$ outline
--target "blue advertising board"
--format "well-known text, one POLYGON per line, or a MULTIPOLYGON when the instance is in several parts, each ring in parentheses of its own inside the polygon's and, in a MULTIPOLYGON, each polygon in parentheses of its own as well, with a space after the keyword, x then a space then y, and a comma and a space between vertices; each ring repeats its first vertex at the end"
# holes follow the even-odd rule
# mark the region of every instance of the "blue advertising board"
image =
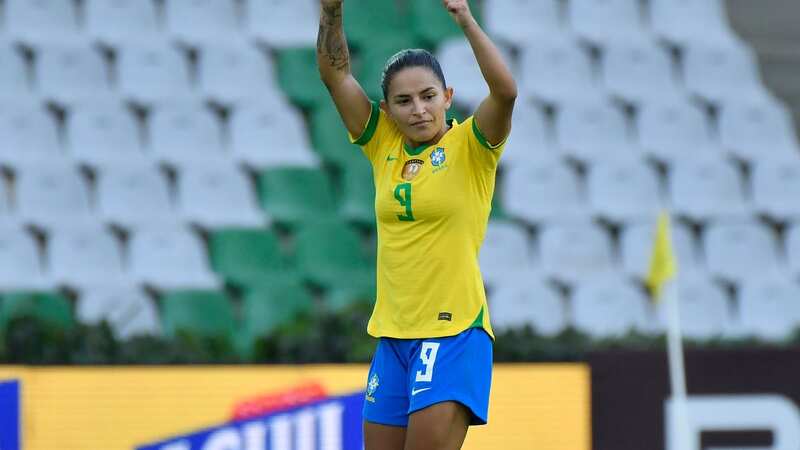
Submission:
POLYGON ((20 450, 20 383, 17 381, 0 382, 0 450, 20 450))
POLYGON ((360 392, 352 395, 333 397, 299 407, 252 418, 230 422, 182 436, 178 436, 156 443, 140 446, 136 450, 362 450, 362 412, 364 393, 360 392))

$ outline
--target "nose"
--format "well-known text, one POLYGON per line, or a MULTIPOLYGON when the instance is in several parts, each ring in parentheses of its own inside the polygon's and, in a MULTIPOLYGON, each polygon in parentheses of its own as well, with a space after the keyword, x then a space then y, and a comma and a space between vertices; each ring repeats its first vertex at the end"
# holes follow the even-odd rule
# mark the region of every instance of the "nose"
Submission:
POLYGON ((424 105, 421 99, 417 98, 413 99, 413 106, 412 113, 416 115, 422 115, 424 111, 424 105))

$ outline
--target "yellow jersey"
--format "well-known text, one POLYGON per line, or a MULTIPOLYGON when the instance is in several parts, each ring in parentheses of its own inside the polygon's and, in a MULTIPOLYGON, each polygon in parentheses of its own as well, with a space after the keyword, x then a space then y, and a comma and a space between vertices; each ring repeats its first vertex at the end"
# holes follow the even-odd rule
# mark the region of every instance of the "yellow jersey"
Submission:
POLYGON ((405 144, 403 134, 374 101, 371 116, 361 136, 350 140, 360 146, 372 165, 376 195, 375 204, 377 223, 377 283, 376 302, 368 326, 368 333, 375 337, 410 338, 429 338, 455 335, 473 326, 482 327, 493 337, 478 256, 487 226, 495 184, 496 169, 506 141, 492 147, 486 140, 472 117, 459 124, 452 118, 451 127, 438 143, 414 149, 405 144))

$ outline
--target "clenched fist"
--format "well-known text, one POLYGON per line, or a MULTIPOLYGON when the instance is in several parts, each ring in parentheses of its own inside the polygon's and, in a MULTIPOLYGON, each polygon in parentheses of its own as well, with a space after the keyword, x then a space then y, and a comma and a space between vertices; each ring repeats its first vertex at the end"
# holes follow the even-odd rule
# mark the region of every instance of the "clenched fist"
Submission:
POLYGON ((467 0, 443 0, 443 4, 451 16, 459 26, 463 26, 469 23, 472 19, 472 15, 467 0))

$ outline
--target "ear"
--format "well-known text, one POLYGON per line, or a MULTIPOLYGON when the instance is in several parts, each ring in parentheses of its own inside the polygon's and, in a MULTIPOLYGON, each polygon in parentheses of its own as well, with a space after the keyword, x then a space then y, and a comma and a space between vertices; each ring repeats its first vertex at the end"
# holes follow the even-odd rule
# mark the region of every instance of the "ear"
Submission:
POLYGON ((380 100, 379 106, 380 108, 392 122, 395 122, 395 120, 391 113, 391 112, 388 105, 385 100, 380 100))
POLYGON ((452 87, 448 87, 444 92, 445 104, 445 109, 449 109, 452 105, 454 91, 452 87))

